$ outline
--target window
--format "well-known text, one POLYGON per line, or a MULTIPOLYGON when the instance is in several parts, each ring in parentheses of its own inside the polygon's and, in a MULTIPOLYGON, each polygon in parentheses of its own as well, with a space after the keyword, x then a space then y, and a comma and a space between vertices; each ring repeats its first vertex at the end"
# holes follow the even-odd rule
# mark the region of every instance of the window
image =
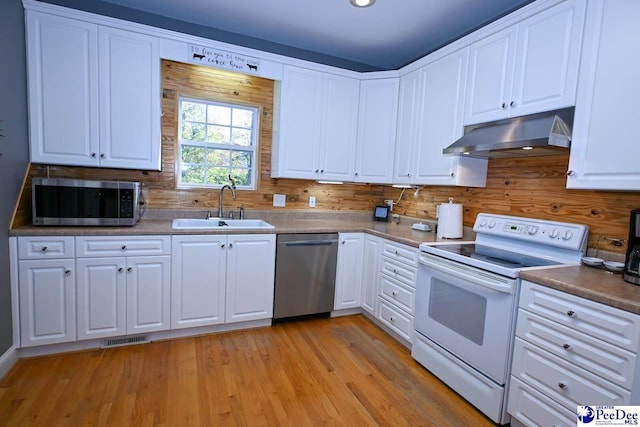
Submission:
POLYGON ((258 126, 258 108, 186 98, 180 98, 179 151, 178 183, 179 187, 206 187, 219 188, 229 182, 229 174, 235 181, 238 189, 255 189, 256 161, 258 126))

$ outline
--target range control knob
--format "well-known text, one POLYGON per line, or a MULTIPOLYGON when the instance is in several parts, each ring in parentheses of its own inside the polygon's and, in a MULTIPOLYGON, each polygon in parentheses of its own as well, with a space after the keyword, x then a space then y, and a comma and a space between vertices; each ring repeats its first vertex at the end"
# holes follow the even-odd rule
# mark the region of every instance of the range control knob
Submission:
POLYGON ((529 235, 534 235, 538 232, 539 228, 538 226, 530 226, 527 231, 529 235))
POLYGON ((492 220, 490 222, 489 220, 488 227, 491 229, 495 227, 496 226, 496 222, 492 220))
POLYGON ((549 237, 553 239, 558 238, 560 233, 559 232, 557 229, 553 229, 549 235, 549 237))
POLYGON ((483 228, 487 225, 487 221, 484 219, 482 219, 479 224, 480 229, 481 228, 483 228))
POLYGON ((570 231, 566 231, 563 236, 562 238, 567 241, 571 239, 573 237, 573 233, 570 231))

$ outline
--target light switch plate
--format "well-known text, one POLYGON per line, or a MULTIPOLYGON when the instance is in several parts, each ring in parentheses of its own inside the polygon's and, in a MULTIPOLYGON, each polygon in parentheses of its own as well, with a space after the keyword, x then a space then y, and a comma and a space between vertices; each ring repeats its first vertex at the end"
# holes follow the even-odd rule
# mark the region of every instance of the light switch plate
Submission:
POLYGON ((286 195, 280 194, 274 194, 273 197, 273 206, 276 207, 285 207, 286 203, 286 195))
POLYGON ((316 206, 316 197, 314 196, 310 196, 309 199, 309 207, 313 208, 314 207, 316 206))

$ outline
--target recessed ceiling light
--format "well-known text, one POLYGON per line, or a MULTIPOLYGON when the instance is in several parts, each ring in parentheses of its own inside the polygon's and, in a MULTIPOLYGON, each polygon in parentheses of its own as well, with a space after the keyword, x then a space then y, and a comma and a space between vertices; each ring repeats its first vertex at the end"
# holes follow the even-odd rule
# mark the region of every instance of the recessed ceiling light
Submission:
POLYGON ((363 8, 371 6, 375 3, 376 0, 350 0, 351 4, 356 7, 361 8, 363 8))

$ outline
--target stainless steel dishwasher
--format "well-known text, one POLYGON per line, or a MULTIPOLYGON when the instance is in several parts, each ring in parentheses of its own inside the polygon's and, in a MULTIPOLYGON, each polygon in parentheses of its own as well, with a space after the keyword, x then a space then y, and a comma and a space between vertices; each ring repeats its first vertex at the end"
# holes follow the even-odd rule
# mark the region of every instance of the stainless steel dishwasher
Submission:
POLYGON ((315 234, 278 234, 277 239, 275 281, 274 312, 274 319, 279 319, 328 313, 333 310, 336 272, 338 241, 337 233, 315 234))

